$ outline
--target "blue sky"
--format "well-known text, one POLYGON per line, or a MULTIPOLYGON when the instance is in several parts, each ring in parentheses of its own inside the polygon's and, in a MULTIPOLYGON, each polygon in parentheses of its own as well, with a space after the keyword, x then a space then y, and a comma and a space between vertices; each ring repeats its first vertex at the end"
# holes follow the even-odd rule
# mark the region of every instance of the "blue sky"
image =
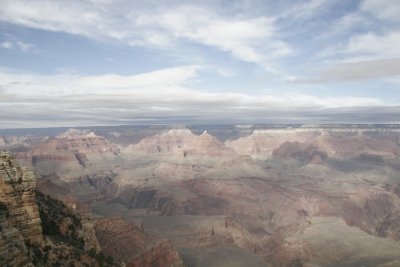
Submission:
POLYGON ((285 1, 254 0, 230 1, 162 1, 88 0, 84 1, 38 0, 34 1, 2 0, 0 4, 0 128, 156 123, 398 123, 400 116, 400 3, 396 0, 358 0, 343 1, 321 0, 285 1))

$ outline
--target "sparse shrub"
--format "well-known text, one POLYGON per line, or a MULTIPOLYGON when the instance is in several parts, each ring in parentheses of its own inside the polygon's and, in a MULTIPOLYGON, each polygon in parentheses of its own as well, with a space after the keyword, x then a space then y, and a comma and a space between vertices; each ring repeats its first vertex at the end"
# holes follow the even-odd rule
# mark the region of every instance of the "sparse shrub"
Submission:
POLYGON ((4 202, 0 202, 0 216, 2 216, 2 215, 6 217, 7 218, 8 218, 10 214, 9 215, 9 211, 6 204, 4 202))
POLYGON ((88 254, 90 255, 88 256, 95 258, 96 256, 96 250, 93 248, 91 248, 88 254))
POLYGON ((107 256, 105 260, 107 264, 108 264, 112 265, 114 261, 113 257, 111 256, 107 256))

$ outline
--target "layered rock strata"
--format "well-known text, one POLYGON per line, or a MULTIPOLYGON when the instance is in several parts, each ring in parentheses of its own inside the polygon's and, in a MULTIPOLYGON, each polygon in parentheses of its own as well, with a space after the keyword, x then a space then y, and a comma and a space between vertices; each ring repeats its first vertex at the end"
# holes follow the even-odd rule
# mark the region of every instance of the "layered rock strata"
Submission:
POLYGON ((171 244, 168 240, 158 240, 137 227, 132 223, 125 220, 119 217, 115 217, 111 218, 106 218, 95 220, 95 227, 96 235, 99 241, 102 251, 107 255, 109 255, 121 262, 125 262, 127 267, 151 266, 156 267, 179 266, 183 266, 182 261, 177 251, 174 250, 171 244))
POLYGON ((33 243, 38 243, 42 242, 42 230, 38 207, 37 206, 35 200, 36 179, 31 171, 25 168, 21 168, 16 160, 13 159, 10 153, 0 152, 0 198, 7 208, 12 222, 16 226, 23 237, 33 243))

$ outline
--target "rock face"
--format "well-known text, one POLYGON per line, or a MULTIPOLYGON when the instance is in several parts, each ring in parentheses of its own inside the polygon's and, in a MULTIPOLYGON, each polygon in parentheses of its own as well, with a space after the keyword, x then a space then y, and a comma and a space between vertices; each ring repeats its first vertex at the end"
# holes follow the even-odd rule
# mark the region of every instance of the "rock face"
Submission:
POLYGON ((225 145, 232 148, 240 154, 251 155, 253 158, 264 159, 270 158, 274 149, 276 149, 285 142, 291 142, 310 143, 327 152, 328 156, 350 157, 354 157, 358 156, 362 153, 370 153, 387 157, 393 158, 400 154, 400 150, 397 139, 399 134, 395 131, 373 130, 362 129, 336 128, 304 128, 268 129, 256 130, 250 135, 233 140, 226 140, 225 145))
POLYGON ((48 136, 42 136, 27 134, 28 135, 16 136, 9 135, 7 136, 0 136, 0 149, 4 149, 9 150, 16 152, 21 151, 25 151, 30 148, 34 145, 44 142, 48 140, 48 136))
POLYGON ((315 146, 311 144, 295 142, 285 142, 276 149, 273 150, 272 155, 274 157, 286 159, 290 159, 291 158, 296 159, 304 163, 320 163, 327 158, 327 153, 319 149, 315 146))
POLYGON ((62 134, 50 139, 46 142, 35 147, 31 150, 32 160, 36 157, 36 161, 45 160, 72 160, 85 161, 85 155, 96 154, 103 154, 108 153, 115 154, 119 152, 118 147, 110 142, 105 137, 97 136, 94 132, 80 131, 75 129, 71 129, 62 134))
POLYGON ((189 129, 184 128, 182 129, 173 129, 166 132, 145 138, 138 143, 130 146, 129 148, 135 151, 151 153, 167 154, 184 157, 192 155, 201 156, 225 156, 233 153, 233 151, 225 147, 224 144, 214 137, 209 134, 205 131, 200 135, 193 134, 189 129))
POLYGON ((42 242, 42 229, 40 223, 39 213, 35 201, 35 191, 36 181, 32 173, 26 169, 21 169, 17 162, 13 159, 9 153, 4 152, 0 152, 0 264, 6 264, 12 266, 22 266, 30 264, 31 260, 28 255, 28 249, 24 240, 30 240, 31 242, 38 243, 42 242))
MULTIPOLYGON (((33 147, 25 153, 37 174, 41 175, 41 190, 60 199, 66 195, 75 197, 100 217, 113 217, 96 220, 95 225, 82 220, 76 229, 97 234, 97 239, 85 238, 85 248, 96 247, 96 241, 103 253, 132 266, 166 266, 180 263, 172 246, 178 250, 184 262, 191 266, 262 266, 255 258, 263 259, 268 266, 375 266, 389 263, 396 267, 400 258, 399 246, 400 234, 400 186, 399 182, 400 158, 400 128, 374 127, 355 128, 351 126, 318 128, 254 126, 244 134, 236 135, 236 141, 228 134, 225 143, 203 131, 204 126, 198 126, 196 130, 163 128, 141 132, 137 129, 122 128, 126 133, 134 132, 134 141, 124 137, 123 142, 118 141, 121 128, 95 130, 101 137, 88 131, 72 130, 33 147), (247 254, 246 259, 235 265, 229 259, 247 254), (121 216, 130 222, 111 216, 121 216), (160 236, 165 240, 160 240, 151 235, 160 236), (141 221, 143 226, 137 226, 136 221, 141 221), (114 147, 113 143, 126 145, 114 147), (143 228, 153 235, 143 232, 143 228)), ((66 211, 56 203, 55 208, 50 209, 42 208, 48 221, 55 220, 63 237, 72 237, 81 245, 80 235, 65 226, 76 219, 72 215, 65 219, 57 217, 56 211, 66 211)))
POLYGON ((9 217, 8 210, 5 205, 4 207, 2 204, 0 214, 0 227, 1 231, 0 242, 0 264, 8 264, 11 266, 23 266, 29 264, 31 261, 27 254, 28 250, 25 244, 24 239, 20 232, 15 228, 11 222, 5 219, 9 217))
POLYGON ((302 131, 290 129, 270 129, 268 130, 255 130, 251 135, 239 138, 235 140, 226 140, 225 145, 234 149, 237 153, 245 155, 249 155, 257 159, 265 159, 271 157, 273 150, 279 147, 282 143, 287 142, 304 142, 321 134, 319 132, 314 130, 312 131, 302 131))
POLYGON ((94 224, 97 237, 99 241, 101 249, 106 255, 110 255, 119 261, 125 262, 128 267, 150 266, 157 267, 173 267, 183 266, 182 261, 177 251, 174 250, 171 244, 168 240, 158 240, 137 227, 132 223, 125 220, 119 217, 99 219, 94 224))
POLYGON ((95 173, 100 170, 112 168, 120 152, 118 145, 114 144, 105 138, 90 131, 71 129, 66 132, 57 136, 50 138, 46 141, 33 146, 29 151, 15 153, 18 160, 20 160, 23 164, 32 168, 35 170, 35 174, 39 177, 51 175, 55 173, 60 174, 65 181, 83 173, 95 173))
POLYGON ((42 231, 38 208, 35 201, 36 179, 31 171, 25 168, 21 168, 16 160, 13 159, 10 154, 1 152, 0 157, 0 196, 1 200, 7 207, 12 223, 17 227, 24 238, 29 240, 33 243, 38 243, 42 242, 42 231))
POLYGON ((57 150, 65 150, 77 153, 93 154, 94 153, 108 153, 106 152, 117 153, 119 148, 113 144, 103 137, 97 135, 93 132, 83 131, 75 129, 71 129, 66 132, 62 134, 51 140, 53 142, 46 144, 48 145, 53 144, 57 150))
POLYGON ((84 250, 85 240, 92 240, 95 235, 85 221, 82 225, 81 218, 62 203, 40 193, 36 191, 36 178, 30 170, 20 167, 17 161, 7 152, 0 152, 0 266, 49 266, 60 265, 61 259, 65 265, 81 262, 93 266, 97 266, 96 259, 88 257, 84 250))

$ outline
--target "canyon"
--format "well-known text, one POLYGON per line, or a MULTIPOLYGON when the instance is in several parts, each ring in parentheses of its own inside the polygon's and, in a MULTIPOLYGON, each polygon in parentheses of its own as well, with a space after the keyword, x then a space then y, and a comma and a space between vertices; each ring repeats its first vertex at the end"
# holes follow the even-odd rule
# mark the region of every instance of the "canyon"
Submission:
POLYGON ((120 218, 95 219, 90 217, 86 205, 71 197, 65 196, 64 201, 55 199, 36 190, 36 178, 32 171, 26 168, 22 168, 9 152, 0 152, 0 265, 5 266, 142 266, 183 266, 179 253, 172 246, 168 240, 160 240, 140 229, 135 225, 120 218))
MULTIPOLYGON (((9 218, 2 215, 2 243, 0 250, 3 256, 10 255, 10 239, 20 260, 11 264, 22 266, 31 262, 25 242, 42 244, 47 241, 39 214, 44 208, 35 203, 35 190, 69 207, 81 220, 83 236, 84 244, 82 251, 95 251, 130 266, 350 266, 400 266, 400 127, 395 125, 189 125, 185 126, 140 126, 63 128, 50 130, 0 131, 0 149, 11 152, 1 154, 1 202, 6 204, 9 218)), ((60 217, 60 226, 69 224, 60 217)), ((94 258, 84 256, 88 260, 98 264, 94 258)))

